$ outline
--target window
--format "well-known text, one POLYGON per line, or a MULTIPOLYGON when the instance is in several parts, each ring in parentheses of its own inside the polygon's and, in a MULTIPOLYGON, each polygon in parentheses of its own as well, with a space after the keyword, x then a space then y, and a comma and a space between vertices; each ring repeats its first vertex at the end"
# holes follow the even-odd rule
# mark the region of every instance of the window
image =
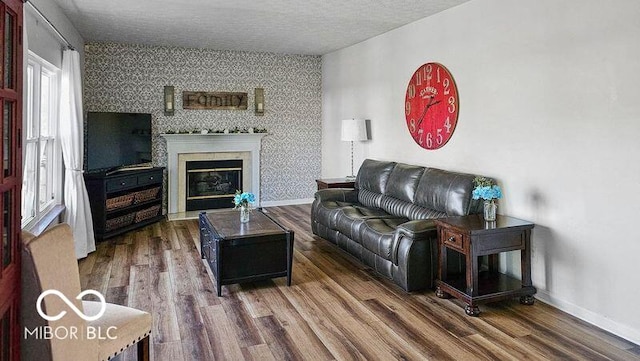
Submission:
POLYGON ((60 89, 59 80, 59 69, 30 52, 28 59, 26 82, 24 86, 26 104, 24 118, 25 146, 24 169, 22 191, 22 227, 25 228, 38 220, 55 205, 61 202, 62 184, 62 162, 60 146, 56 137, 58 121, 58 102, 60 89))

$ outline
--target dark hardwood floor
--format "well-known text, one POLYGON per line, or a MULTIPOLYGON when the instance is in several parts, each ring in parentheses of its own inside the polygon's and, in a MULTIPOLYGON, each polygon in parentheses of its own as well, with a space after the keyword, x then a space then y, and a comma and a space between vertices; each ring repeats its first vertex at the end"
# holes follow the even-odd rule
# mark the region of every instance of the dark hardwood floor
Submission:
MULTIPOLYGON (((460 301, 438 299, 431 290, 409 294, 383 279, 326 241, 313 235, 310 229, 310 205, 267 208, 268 212, 296 233, 292 286, 287 288, 285 278, 239 285, 223 286, 223 297, 216 297, 210 269, 199 257, 199 236, 197 220, 161 222, 123 236, 99 243, 97 251, 79 263, 83 289, 94 289, 104 293, 108 301, 145 310, 153 314, 152 353, 153 360, 374 360, 640 360, 640 350, 638 346, 588 324, 541 302, 531 306, 520 305, 517 300, 481 305, 481 318, 466 317, 460 301)), ((135 350, 128 350, 120 359, 135 360, 135 350)))

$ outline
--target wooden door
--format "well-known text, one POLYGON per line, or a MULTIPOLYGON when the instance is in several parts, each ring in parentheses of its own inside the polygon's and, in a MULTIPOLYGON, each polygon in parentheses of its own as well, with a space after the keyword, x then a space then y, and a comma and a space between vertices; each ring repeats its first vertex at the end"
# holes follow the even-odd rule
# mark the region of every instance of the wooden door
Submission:
POLYGON ((2 166, 0 177, 0 232, 2 240, 0 247, 0 361, 19 360, 20 325, 19 320, 20 286, 20 203, 22 176, 22 146, 21 142, 22 114, 22 12, 22 0, 0 0, 0 86, 0 147, 2 166))

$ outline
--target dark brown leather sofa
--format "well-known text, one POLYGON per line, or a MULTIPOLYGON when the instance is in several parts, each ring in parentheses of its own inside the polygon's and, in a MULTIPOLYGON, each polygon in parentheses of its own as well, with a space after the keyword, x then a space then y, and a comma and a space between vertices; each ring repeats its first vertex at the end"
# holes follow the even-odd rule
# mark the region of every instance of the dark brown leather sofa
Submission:
POLYGON ((316 192, 311 213, 311 220, 313 233, 333 242, 384 276, 392 280, 406 291, 413 291, 432 286, 436 274, 437 234, 433 219, 448 216, 458 216, 481 212, 481 203, 472 199, 474 175, 385 161, 366 159, 360 168, 355 183, 355 189, 324 189, 316 192))

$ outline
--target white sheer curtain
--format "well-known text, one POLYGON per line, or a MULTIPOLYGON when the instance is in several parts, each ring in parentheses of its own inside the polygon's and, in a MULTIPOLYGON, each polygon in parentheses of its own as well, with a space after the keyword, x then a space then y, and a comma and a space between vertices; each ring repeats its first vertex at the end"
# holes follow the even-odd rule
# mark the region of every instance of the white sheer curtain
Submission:
POLYGON ((60 107, 60 137, 65 167, 64 202, 66 207, 65 220, 72 228, 75 240, 76 258, 86 257, 88 253, 95 251, 95 241, 88 196, 83 177, 83 121, 82 88, 79 53, 74 50, 64 50, 63 55, 60 107))

